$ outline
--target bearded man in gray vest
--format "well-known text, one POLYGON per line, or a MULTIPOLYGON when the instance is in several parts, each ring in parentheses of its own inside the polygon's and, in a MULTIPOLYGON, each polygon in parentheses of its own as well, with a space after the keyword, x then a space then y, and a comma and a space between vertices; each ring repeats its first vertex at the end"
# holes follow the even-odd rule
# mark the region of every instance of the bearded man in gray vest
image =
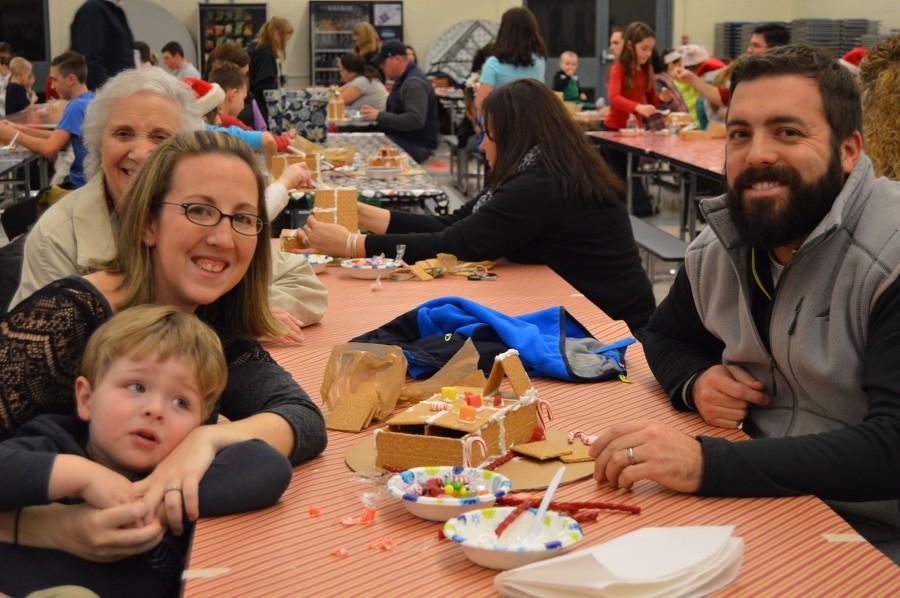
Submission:
POLYGON ((709 225, 689 247, 683 269, 641 336, 648 362, 676 409, 696 412, 709 424, 729 428, 742 427, 753 439, 737 442, 708 437, 693 438, 657 422, 629 422, 605 430, 592 447, 596 480, 627 488, 646 478, 673 490, 703 495, 743 497, 817 495, 897 562, 900 557, 900 284, 900 183, 874 176, 871 162, 862 151, 860 97, 849 73, 825 53, 806 46, 788 46, 748 59, 734 70, 727 124, 726 195, 702 202, 701 208, 709 225))

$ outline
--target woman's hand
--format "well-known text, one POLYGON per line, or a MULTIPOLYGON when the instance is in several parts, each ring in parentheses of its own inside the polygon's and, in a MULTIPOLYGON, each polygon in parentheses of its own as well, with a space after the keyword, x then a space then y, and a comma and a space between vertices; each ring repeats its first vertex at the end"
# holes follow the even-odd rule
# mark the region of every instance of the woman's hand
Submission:
POLYGON ((655 113, 657 109, 653 105, 649 104, 639 104, 634 111, 642 116, 647 117, 655 113))
POLYGON ((199 483, 209 468, 220 448, 214 440, 213 427, 204 425, 195 429, 161 462, 147 478, 135 483, 135 487, 149 513, 154 513, 161 503, 165 504, 166 518, 169 527, 176 536, 183 532, 183 520, 185 516, 191 521, 195 521, 199 516, 199 483))
POLYGON ((659 94, 659 98, 661 102, 666 103, 672 102, 674 98, 671 91, 667 88, 661 90, 659 94))
POLYGON ((144 503, 137 502, 104 509, 97 509, 87 504, 72 505, 54 504, 23 509, 20 515, 19 538, 21 544, 36 547, 58 549, 87 560, 98 562, 112 562, 148 551, 162 540, 165 530, 155 517, 145 524, 144 519, 151 514, 144 503))
POLYGON ((348 230, 339 224, 327 223, 311 217, 302 230, 308 240, 312 252, 321 253, 335 257, 342 256, 348 256, 347 242, 350 234, 348 230))
POLYGON ((287 190, 301 188, 308 188, 310 185, 310 176, 308 168, 305 162, 299 162, 288 165, 279 177, 278 182, 283 184, 287 190))
POLYGON ((269 342, 282 343, 289 344, 287 343, 302 344, 304 337, 302 330, 303 323, 283 308, 273 307, 271 310, 272 315, 282 323, 287 328, 287 332, 283 335, 278 337, 274 337, 263 339, 269 342))

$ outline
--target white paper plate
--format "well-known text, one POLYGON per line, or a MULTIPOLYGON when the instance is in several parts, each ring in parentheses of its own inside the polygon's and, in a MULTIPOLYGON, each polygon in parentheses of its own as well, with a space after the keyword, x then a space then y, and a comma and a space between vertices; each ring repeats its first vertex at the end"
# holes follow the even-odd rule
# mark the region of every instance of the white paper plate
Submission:
POLYGON ((346 259, 341 262, 341 267, 347 270, 351 277, 362 279, 377 279, 379 276, 384 279, 389 278, 391 273, 398 268, 400 264, 396 260, 390 259, 383 259, 379 265, 373 258, 355 258, 353 259, 346 259))
POLYGON ((366 170, 367 175, 372 178, 379 179, 391 179, 397 177, 402 171, 402 167, 377 167, 369 166, 366 170))
POLYGON ((334 258, 330 256, 322 254, 307 254, 306 257, 310 266, 315 273, 321 273, 325 271, 327 265, 332 262, 334 258))

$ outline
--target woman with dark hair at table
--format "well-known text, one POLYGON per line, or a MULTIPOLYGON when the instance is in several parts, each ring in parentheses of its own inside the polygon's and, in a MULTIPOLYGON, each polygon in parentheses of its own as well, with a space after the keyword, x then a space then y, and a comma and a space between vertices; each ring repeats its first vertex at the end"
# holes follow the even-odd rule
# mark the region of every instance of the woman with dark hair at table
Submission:
POLYGON ((379 71, 366 63, 360 55, 353 53, 346 53, 336 60, 343 83, 339 90, 339 96, 344 102, 346 107, 352 109, 358 109, 365 105, 371 106, 380 111, 385 110, 388 96, 388 92, 381 81, 379 71))
POLYGON ((352 234, 339 225, 309 219, 303 230, 305 242, 325 254, 357 257, 382 254, 393 255, 397 244, 406 244, 406 260, 410 262, 433 257, 440 252, 453 254, 463 260, 483 260, 504 257, 517 262, 546 264, 613 318, 625 320, 633 330, 643 326, 654 309, 654 296, 640 262, 623 199, 622 183, 614 176, 556 96, 541 82, 523 79, 498 88, 485 100, 483 111, 486 136, 481 146, 491 167, 488 189, 447 217, 396 212, 359 203, 360 223, 370 234, 352 234))

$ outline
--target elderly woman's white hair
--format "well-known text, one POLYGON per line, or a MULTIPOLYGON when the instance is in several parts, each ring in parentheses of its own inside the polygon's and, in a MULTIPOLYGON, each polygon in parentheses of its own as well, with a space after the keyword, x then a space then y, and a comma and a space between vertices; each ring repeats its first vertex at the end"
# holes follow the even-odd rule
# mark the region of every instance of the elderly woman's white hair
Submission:
POLYGON ((169 100, 179 108, 180 118, 180 132, 199 130, 203 128, 202 118, 197 111, 194 92, 187 84, 158 68, 125 70, 109 80, 97 91, 95 98, 88 106, 82 128, 83 141, 88 153, 83 167, 88 179, 100 171, 102 134, 108 120, 110 107, 120 100, 141 93, 146 93, 160 96, 169 100))

